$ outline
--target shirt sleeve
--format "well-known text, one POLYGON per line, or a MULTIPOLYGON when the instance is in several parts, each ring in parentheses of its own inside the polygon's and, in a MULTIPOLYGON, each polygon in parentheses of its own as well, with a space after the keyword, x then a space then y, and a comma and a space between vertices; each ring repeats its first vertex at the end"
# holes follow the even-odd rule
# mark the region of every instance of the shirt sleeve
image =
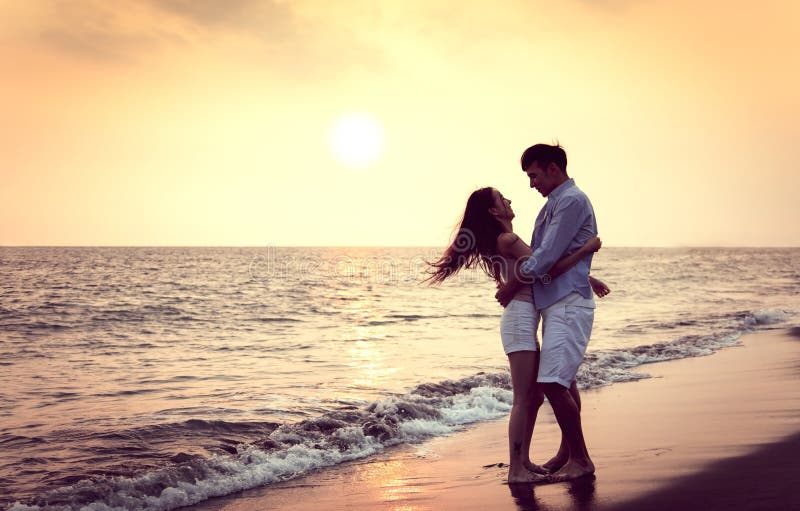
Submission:
POLYGON ((573 241, 583 224, 586 210, 582 201, 575 197, 565 197, 558 201, 553 211, 550 223, 546 226, 546 230, 539 246, 535 248, 532 254, 522 265, 520 269, 521 273, 528 278, 539 279, 548 272, 551 267, 565 254, 569 246, 573 241))

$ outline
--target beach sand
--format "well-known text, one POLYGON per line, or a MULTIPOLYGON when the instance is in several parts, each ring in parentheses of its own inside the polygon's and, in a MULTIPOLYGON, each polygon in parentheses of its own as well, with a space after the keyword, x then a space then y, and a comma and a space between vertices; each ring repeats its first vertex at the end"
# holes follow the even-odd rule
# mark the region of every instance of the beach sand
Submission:
MULTIPOLYGON (((598 471, 595 476, 568 483, 533 486, 504 484, 506 469, 495 464, 507 461, 506 419, 482 423, 450 436, 433 439, 423 444, 397 447, 370 458, 318 471, 298 479, 205 502, 191 509, 236 511, 329 509, 334 510, 436 510, 440 509, 553 510, 735 510, 800 509, 800 332, 796 329, 764 331, 743 336, 742 344, 707 356, 647 365, 638 368, 654 378, 623 383, 584 392, 582 416, 587 443, 598 471)), ((534 435, 533 461, 543 463, 556 451, 560 435, 548 404, 544 403, 534 435)))

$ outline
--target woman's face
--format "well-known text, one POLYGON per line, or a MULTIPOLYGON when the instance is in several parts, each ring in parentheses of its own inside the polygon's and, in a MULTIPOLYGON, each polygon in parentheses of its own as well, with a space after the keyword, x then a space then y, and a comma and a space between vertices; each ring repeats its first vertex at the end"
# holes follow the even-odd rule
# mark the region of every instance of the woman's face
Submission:
POLYGON ((511 201, 503 196, 498 190, 494 189, 493 191, 494 201, 494 205, 489 211, 490 213, 499 219, 506 219, 510 220, 514 218, 515 215, 511 206, 511 201))

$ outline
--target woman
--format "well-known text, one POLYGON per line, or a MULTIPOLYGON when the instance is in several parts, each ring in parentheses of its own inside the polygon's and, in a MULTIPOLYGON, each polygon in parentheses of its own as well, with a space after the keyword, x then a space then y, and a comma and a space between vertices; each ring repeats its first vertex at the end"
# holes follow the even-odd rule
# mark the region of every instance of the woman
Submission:
MULTIPOLYGON (((534 306, 531 286, 523 286, 505 309, 501 321, 501 340, 509 360, 513 394, 513 402, 509 423, 509 448, 510 456, 508 483, 534 482, 548 472, 531 462, 529 457, 530 443, 538 409, 544 397, 536 386, 539 361, 537 333, 539 315, 534 306)), ((459 272, 461 268, 480 268, 496 281, 498 285, 508 280, 510 272, 516 272, 518 263, 531 255, 531 248, 513 233, 512 222, 514 215, 510 201, 494 188, 486 187, 475 191, 470 196, 455 240, 440 259, 431 264, 429 283, 438 284, 459 272)), ((573 266, 587 254, 599 250, 602 242, 595 236, 577 251, 559 260, 548 272, 553 279, 573 266)), ((600 297, 610 292, 603 283, 590 277, 591 286, 600 297)))

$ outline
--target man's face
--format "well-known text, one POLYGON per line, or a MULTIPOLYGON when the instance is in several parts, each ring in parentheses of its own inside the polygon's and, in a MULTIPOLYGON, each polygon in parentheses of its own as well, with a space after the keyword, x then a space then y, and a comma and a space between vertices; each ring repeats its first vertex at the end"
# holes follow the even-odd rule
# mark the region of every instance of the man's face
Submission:
POLYGON ((558 186, 557 179, 558 178, 556 170, 552 165, 542 169, 537 162, 533 162, 525 171, 530 180, 530 187, 535 189, 545 197, 546 197, 558 186))

